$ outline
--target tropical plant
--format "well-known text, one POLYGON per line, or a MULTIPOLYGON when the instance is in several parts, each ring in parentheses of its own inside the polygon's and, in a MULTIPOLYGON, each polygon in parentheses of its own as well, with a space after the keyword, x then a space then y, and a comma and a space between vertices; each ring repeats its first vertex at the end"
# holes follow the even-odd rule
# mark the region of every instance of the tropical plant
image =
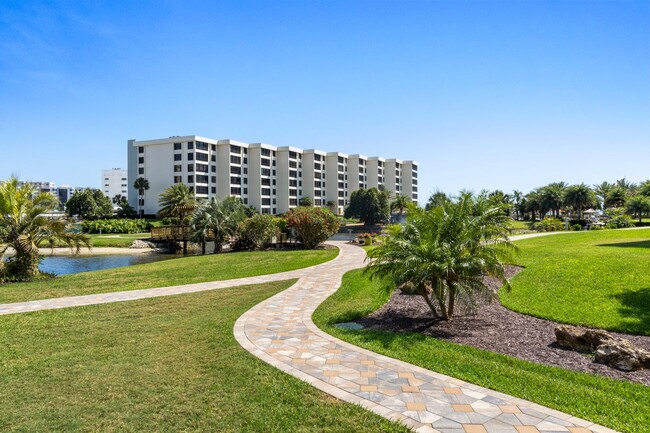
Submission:
POLYGON ((189 217, 196 207, 197 203, 194 193, 188 186, 182 183, 177 183, 164 190, 160 195, 158 201, 160 208, 158 212, 159 216, 163 218, 173 218, 178 220, 179 224, 185 225, 189 217))
POLYGON ((554 182, 540 189, 538 193, 539 201, 539 209, 541 214, 544 215, 551 211, 555 218, 559 218, 561 209, 563 204, 563 197, 564 191, 567 186, 565 182, 554 182))
POLYGON ((401 221, 404 211, 413 203, 407 196, 403 195, 397 195, 390 205, 390 211, 398 211, 398 220, 401 221))
POLYGON ((20 185, 17 178, 13 177, 0 183, 0 281, 5 280, 21 281, 33 279, 39 274, 38 266, 40 260, 39 247, 46 246, 53 247, 58 244, 63 244, 69 247, 76 255, 82 247, 90 247, 90 239, 85 235, 78 233, 72 233, 67 230, 67 222, 64 218, 45 216, 57 208, 58 199, 48 193, 38 192, 29 184, 20 185), (8 248, 14 249, 14 255, 5 261, 4 256, 8 248))
POLYGON ((522 213, 522 209, 524 201, 524 197, 522 192, 517 190, 513 190, 512 197, 515 213, 515 219, 518 220, 520 219, 522 213))
POLYGON ((308 196, 304 196, 299 199, 299 206, 312 206, 313 204, 312 198, 308 196))
POLYGON ((556 218, 546 218, 534 224, 533 225, 533 229, 539 232, 547 232, 560 231, 565 229, 565 224, 560 219, 556 218))
POLYGON ((426 211, 436 207, 444 205, 451 201, 451 198, 446 194, 440 190, 436 190, 429 198, 427 203, 425 207, 426 211))
POLYGON ((394 225, 389 228, 389 235, 383 244, 367 253, 372 260, 366 269, 374 277, 389 278, 402 293, 422 296, 437 319, 450 320, 454 314, 456 305, 460 303, 467 308, 475 307, 478 299, 490 299, 496 295, 486 284, 484 278, 488 275, 498 278, 505 286, 509 287, 506 279, 504 262, 515 248, 508 238, 508 219, 499 207, 490 205, 483 197, 474 197, 470 194, 463 194, 454 202, 448 202, 426 211, 417 208, 410 212, 403 226, 394 225))
POLYGON ((218 254, 222 249, 222 245, 231 237, 236 235, 239 225, 246 217, 243 203, 239 200, 228 198, 221 200, 213 198, 201 205, 193 212, 190 224, 192 232, 191 240, 200 243, 202 246, 203 253, 205 253, 205 244, 209 238, 214 239, 214 247, 213 252, 218 254))
POLYGON ((238 231, 238 241, 240 246, 249 246, 241 249, 264 249, 270 246, 274 237, 279 234, 279 229, 274 220, 273 216, 266 214, 256 214, 240 223, 238 231))
POLYGON ((92 234, 101 232, 105 234, 112 233, 142 233, 147 232, 152 228, 152 224, 149 221, 141 219, 134 219, 120 218, 118 219, 92 220, 83 221, 81 225, 84 233, 88 233, 92 234))
POLYGON ((383 221, 388 219, 389 214, 388 195, 388 191, 381 191, 375 187, 368 189, 360 189, 355 191, 351 194, 349 204, 344 213, 344 218, 358 218, 363 221, 365 225, 373 225, 378 222, 383 221))
POLYGON ((597 200, 593 191, 586 184, 582 183, 577 185, 571 185, 564 190, 563 197, 563 201, 564 205, 572 208, 577 211, 577 218, 582 220, 582 211, 584 208, 595 207, 597 204, 597 200))
POLYGON ((614 184, 605 181, 599 184, 593 185, 592 189, 599 200, 599 204, 603 210, 607 207, 606 205, 608 196, 610 192, 615 186, 614 184))
POLYGON ((650 197, 650 179, 642 183, 639 187, 639 194, 648 197, 650 197))
POLYGON ((624 207, 628 196, 626 189, 620 186, 613 186, 607 194, 605 200, 605 209, 609 208, 624 207))
POLYGON ((537 216, 537 212, 540 212, 540 218, 541 216, 541 209, 539 188, 528 193, 525 197, 523 206, 526 213, 530 213, 531 217, 531 221, 535 221, 537 216))
POLYGON ((640 223, 644 214, 650 214, 650 197, 642 195, 637 195, 632 197, 627 200, 626 208, 626 212, 638 218, 640 223))
POLYGON ((77 216, 84 220, 92 220, 111 217, 113 213, 112 201, 98 189, 86 189, 82 191, 75 191, 65 204, 66 212, 67 216, 77 216))
POLYGON ((330 211, 321 207, 299 207, 290 210, 285 215, 289 228, 293 228, 297 235, 298 239, 306 249, 312 249, 339 231, 340 223, 334 214, 330 211))
POLYGON ((133 186, 138 192, 138 214, 142 219, 144 211, 143 207, 144 199, 145 192, 150 188, 149 181, 142 177, 138 177, 134 182, 133 186))

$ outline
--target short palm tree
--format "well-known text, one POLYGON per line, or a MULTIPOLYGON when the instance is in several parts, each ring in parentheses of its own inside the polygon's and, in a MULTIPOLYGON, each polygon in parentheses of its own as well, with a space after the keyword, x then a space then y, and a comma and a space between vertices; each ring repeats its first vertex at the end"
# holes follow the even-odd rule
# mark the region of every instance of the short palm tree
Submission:
POLYGON ((182 183, 178 183, 171 186, 161 193, 158 200, 160 207, 158 212, 161 217, 166 218, 178 218, 180 224, 185 224, 188 217, 196 207, 197 204, 194 193, 189 187, 182 183))
POLYGON ((141 219, 144 211, 141 203, 143 202, 144 198, 145 191, 149 189, 150 187, 148 180, 142 177, 138 177, 134 182, 133 187, 138 190, 138 213, 141 219))
POLYGON ((642 222, 642 218, 644 214, 650 214, 650 198, 642 195, 636 195, 628 199, 626 205, 626 211, 634 216, 638 217, 639 222, 642 222))
POLYGON ((233 236, 237 232, 237 228, 240 222, 246 218, 243 205, 239 202, 235 202, 227 199, 222 201, 218 199, 214 198, 209 201, 199 206, 193 213, 190 224, 192 231, 192 241, 200 243, 205 250, 205 242, 210 238, 214 238, 214 253, 220 252, 223 244, 229 236, 233 236))
POLYGON ((66 245, 76 254, 83 246, 90 247, 90 240, 88 236, 67 231, 67 221, 62 218, 56 218, 45 215, 56 209, 58 205, 58 199, 48 193, 37 193, 33 187, 28 184, 20 185, 17 178, 13 177, 0 183, 0 281, 4 278, 15 280, 30 280, 39 274, 38 265, 40 260, 39 247, 46 246, 53 247, 59 243, 66 245), (9 247, 14 250, 14 255, 4 262, 3 257, 9 247))
POLYGON ((508 219, 500 207, 491 205, 483 198, 475 198, 469 194, 464 194, 455 202, 449 202, 428 210, 413 208, 403 226, 391 226, 388 239, 383 244, 367 253, 372 260, 366 269, 371 275, 389 278, 402 292, 422 296, 437 319, 449 320, 453 317, 456 303, 460 302, 467 307, 474 307, 479 298, 489 298, 496 295, 485 285, 484 276, 488 275, 497 277, 507 286, 503 262, 515 248, 507 236, 508 219))
POLYGON ((577 215, 578 219, 582 219, 582 210, 585 208, 592 207, 597 205, 597 199, 592 189, 582 182, 581 184, 575 185, 571 185, 564 190, 563 197, 563 201, 565 205, 572 208, 577 211, 577 215))
POLYGON ((401 221, 404 212, 412 202, 407 196, 403 195, 397 195, 390 205, 390 211, 398 211, 399 221, 401 221))

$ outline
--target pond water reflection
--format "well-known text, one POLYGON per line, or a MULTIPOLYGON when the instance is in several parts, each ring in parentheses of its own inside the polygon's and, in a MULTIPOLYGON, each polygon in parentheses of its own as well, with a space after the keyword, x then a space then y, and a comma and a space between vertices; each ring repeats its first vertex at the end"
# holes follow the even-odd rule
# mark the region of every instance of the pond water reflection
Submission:
POLYGON ((138 264, 149 263, 176 258, 179 255, 169 254, 139 254, 135 255, 114 255, 92 256, 48 256, 44 257, 39 267, 40 271, 60 275, 108 269, 138 264))

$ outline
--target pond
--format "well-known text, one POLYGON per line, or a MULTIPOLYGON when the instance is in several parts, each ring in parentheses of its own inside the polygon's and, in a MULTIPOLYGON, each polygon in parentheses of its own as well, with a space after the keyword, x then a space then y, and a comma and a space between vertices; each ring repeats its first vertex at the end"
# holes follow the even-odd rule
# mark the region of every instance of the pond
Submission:
POLYGON ((60 275, 70 274, 114 268, 138 264, 149 263, 176 258, 180 256, 172 254, 139 254, 135 255, 114 255, 92 256, 44 256, 39 268, 40 271, 60 275))

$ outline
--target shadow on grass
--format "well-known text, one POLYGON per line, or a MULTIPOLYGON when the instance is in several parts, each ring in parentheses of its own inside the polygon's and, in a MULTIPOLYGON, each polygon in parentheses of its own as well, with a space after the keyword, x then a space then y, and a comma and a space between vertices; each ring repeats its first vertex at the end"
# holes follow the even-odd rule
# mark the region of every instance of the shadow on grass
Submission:
POLYGON ((614 295, 611 296, 620 301, 621 305, 619 309, 621 315, 629 320, 627 326, 628 332, 641 335, 650 335, 650 288, 645 288, 635 291, 631 291, 614 295))
POLYGON ((650 240, 643 240, 645 241, 629 242, 616 243, 604 244, 599 244, 596 246, 603 247, 607 247, 630 248, 650 248, 650 240))

